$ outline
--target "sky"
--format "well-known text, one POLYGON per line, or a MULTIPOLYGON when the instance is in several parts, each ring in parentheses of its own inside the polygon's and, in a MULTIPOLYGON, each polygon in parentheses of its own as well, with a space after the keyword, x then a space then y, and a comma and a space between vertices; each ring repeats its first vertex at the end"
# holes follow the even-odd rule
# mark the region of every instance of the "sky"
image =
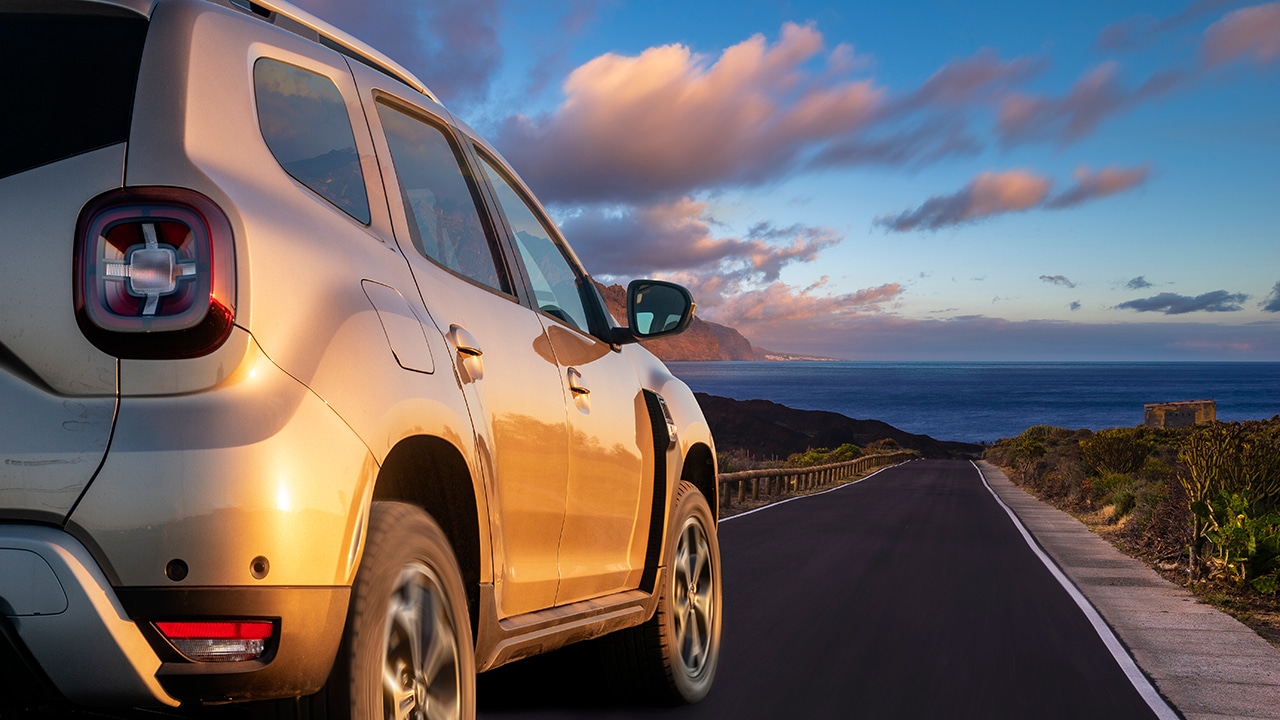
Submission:
POLYGON ((684 283, 694 293, 700 317, 736 328, 759 348, 856 360, 1157 360, 1280 361, 1280 2, 1089 0, 960 2, 955 0, 842 3, 793 1, 485 0, 297 0, 297 4, 371 44, 416 73, 453 112, 493 142, 547 208, 590 273, 607 283, 652 276, 684 283))

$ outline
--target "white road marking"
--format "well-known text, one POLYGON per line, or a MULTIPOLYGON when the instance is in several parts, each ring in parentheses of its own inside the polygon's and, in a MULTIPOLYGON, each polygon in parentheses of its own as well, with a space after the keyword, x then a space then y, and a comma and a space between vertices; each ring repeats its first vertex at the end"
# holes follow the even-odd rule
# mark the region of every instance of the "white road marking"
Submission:
POLYGON ((1160 720, 1178 720, 1179 716, 1158 692, 1093 606, 1078 588, 1040 547, 1012 509, 1003 501, 990 485, 979 467, 971 461, 987 489, 1008 515, 1031 549, 1077 604, 1132 685, 1160 720))

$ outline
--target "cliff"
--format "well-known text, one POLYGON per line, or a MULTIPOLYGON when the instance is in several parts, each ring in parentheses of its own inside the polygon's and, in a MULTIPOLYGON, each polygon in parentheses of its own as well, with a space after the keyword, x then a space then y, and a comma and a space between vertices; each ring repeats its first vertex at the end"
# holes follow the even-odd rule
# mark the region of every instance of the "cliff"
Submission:
POLYGON ((927 435, 908 433, 881 421, 852 419, 836 412, 799 410, 766 400, 739 401, 703 393, 695 393, 714 437, 719 453, 741 448, 757 459, 784 458, 811 448, 835 448, 848 441, 862 447, 873 441, 886 438, 892 439, 904 448, 918 450, 927 458, 977 457, 983 448, 976 444, 937 440, 927 435))
MULTIPOLYGON (((663 361, 753 360, 758 356, 751 345, 737 330, 701 319, 696 317, 686 331, 676 336, 643 342, 643 345, 663 361)), ((610 312, 621 322, 625 322, 626 289, 619 285, 606 286, 597 284, 610 312)))

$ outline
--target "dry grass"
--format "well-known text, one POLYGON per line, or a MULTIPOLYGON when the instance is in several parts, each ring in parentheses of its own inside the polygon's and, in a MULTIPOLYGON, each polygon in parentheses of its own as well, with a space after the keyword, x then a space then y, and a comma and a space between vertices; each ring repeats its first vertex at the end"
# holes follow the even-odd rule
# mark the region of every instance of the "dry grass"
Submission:
POLYGON ((1152 555, 1140 542, 1135 542, 1135 534, 1127 531, 1133 515, 1114 519, 1114 506, 1106 505, 1091 511, 1073 511, 1069 508, 1059 507, 1072 515, 1101 537, 1126 554, 1142 561, 1170 582, 1188 589, 1202 601, 1230 615, 1254 631, 1273 645, 1280 648, 1280 595, 1265 595, 1243 590, 1230 581, 1220 578, 1190 581, 1187 560, 1152 555))

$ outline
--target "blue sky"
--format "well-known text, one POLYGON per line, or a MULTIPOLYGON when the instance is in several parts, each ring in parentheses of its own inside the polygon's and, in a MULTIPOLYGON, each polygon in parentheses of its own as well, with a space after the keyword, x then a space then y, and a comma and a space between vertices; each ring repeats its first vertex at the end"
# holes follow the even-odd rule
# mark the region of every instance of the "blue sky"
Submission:
POLYGON ((738 328, 759 347, 853 359, 920 360, 1280 360, 1280 2, 903 2, 885 3, 446 0, 432 3, 380 0, 355 8, 338 0, 308 0, 299 4, 368 41, 415 71, 454 111, 492 140, 548 207, 590 271, 607 282, 654 275, 683 281, 696 293, 700 316, 738 328))

